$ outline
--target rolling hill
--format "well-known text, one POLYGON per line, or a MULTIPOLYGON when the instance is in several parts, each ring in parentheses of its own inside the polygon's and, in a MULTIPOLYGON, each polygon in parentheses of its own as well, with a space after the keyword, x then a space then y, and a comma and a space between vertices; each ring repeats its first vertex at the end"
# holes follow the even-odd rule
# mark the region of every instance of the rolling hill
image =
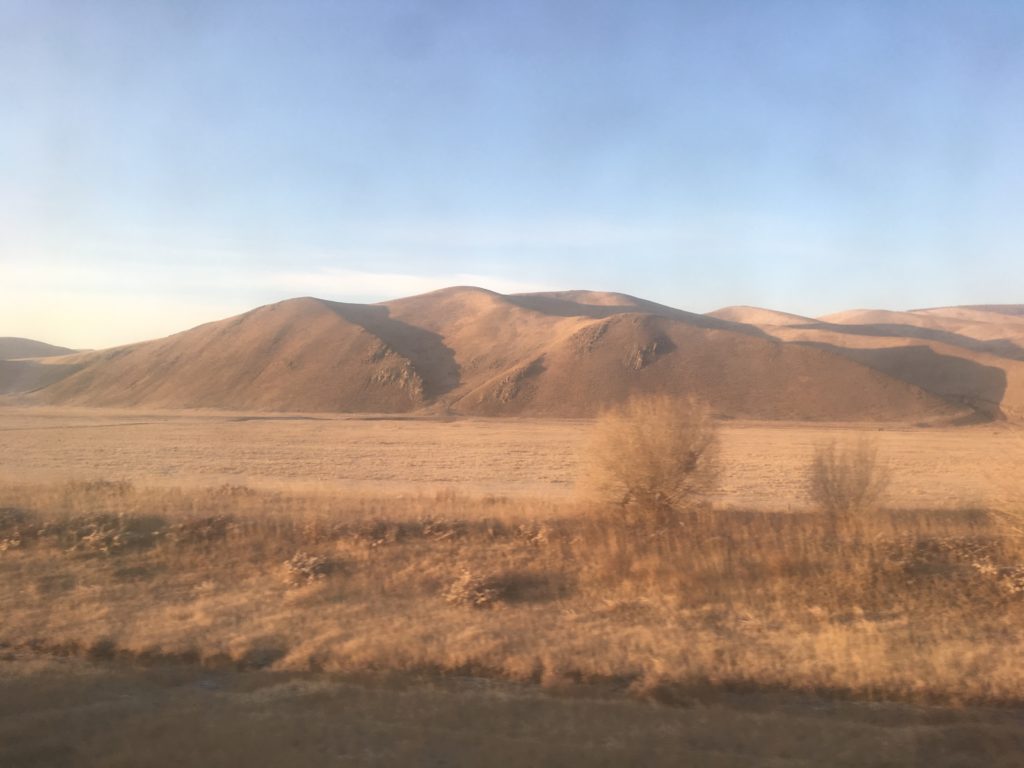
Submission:
POLYGON ((964 403, 860 359, 847 348, 834 349, 822 339, 782 338, 779 329, 803 329, 808 319, 746 308, 744 313, 694 314, 622 294, 580 291, 504 295, 477 288, 459 287, 373 305, 347 304, 312 298, 291 299, 153 341, 41 361, 60 373, 24 397, 33 402, 76 405, 394 413, 435 412, 497 416, 589 416, 638 392, 673 392, 701 396, 722 416, 763 419, 952 420, 972 412, 964 403), (780 318, 780 324, 752 322, 780 318))
POLYGON ((0 360, 12 360, 28 358, 37 358, 58 356, 72 354, 74 350, 56 346, 30 339, 15 337, 0 337, 0 360))
MULTIPOLYGON (((802 322, 791 322, 788 316, 777 322, 771 314, 747 315, 748 321, 773 338, 827 351, 842 356, 890 376, 915 385, 952 403, 960 403, 989 418, 1024 418, 1024 305, 1000 305, 934 308, 899 312, 884 310, 852 310, 802 322)), ((713 313, 718 316, 737 316, 737 312, 722 311, 713 313)))
POLYGON ((0 395, 30 392, 61 380, 77 369, 74 365, 55 363, 54 359, 74 354, 73 350, 30 339, 15 337, 0 337, 0 395))

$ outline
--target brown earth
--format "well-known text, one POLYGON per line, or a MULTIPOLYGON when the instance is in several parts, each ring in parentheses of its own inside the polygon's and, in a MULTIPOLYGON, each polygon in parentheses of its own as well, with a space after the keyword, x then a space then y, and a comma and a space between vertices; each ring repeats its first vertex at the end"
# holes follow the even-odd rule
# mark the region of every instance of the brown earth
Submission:
MULTIPOLYGON (((566 419, 438 417, 306 414, 260 414, 253 412, 115 410, 91 408, 0 407, 0 483, 126 479, 139 485, 193 488, 243 483, 263 490, 361 497, 367 494, 409 498, 453 491, 477 498, 485 496, 550 500, 571 498, 581 469, 580 453, 592 434, 591 421, 566 419)), ((987 506, 1007 495, 1024 499, 1024 480, 1019 471, 1024 441, 1020 426, 1012 423, 919 429, 908 425, 884 424, 749 422, 731 420, 720 422, 721 483, 713 498, 717 508, 782 510, 807 508, 806 471, 816 449, 834 442, 841 444, 870 440, 891 468, 892 482, 886 502, 895 508, 938 509, 987 506)))
POLYGON ((797 323, 792 316, 752 308, 734 307, 712 313, 718 316, 752 324, 771 337, 812 347, 843 356, 879 372, 917 386, 950 402, 959 402, 990 418, 1019 418, 1024 415, 1024 308, 1016 305, 987 307, 951 307, 898 312, 883 310, 855 310, 797 323))
POLYGON ((720 495, 666 556, 619 559, 592 519, 599 510, 571 493, 592 423, 582 420, 0 407, 0 671, 0 766, 308 765, 920 765, 925 766, 1018 765, 1022 747, 1021 599, 1017 580, 1021 548, 1013 517, 982 513, 1007 498, 1006 511, 1020 510, 1021 427, 1012 423, 919 429, 903 425, 722 422, 720 495), (840 545, 822 532, 815 514, 800 514, 806 469, 817 445, 874 441, 893 476, 886 509, 840 545))
POLYGON ((35 358, 57 356, 71 354, 74 350, 56 346, 29 339, 14 337, 0 337, 0 360, 14 360, 26 358, 35 358))
POLYGON ((948 768, 980 762, 995 768, 1015 765, 1022 742, 1019 710, 935 707, 826 700, 810 696, 758 694, 722 695, 676 707, 606 695, 600 690, 541 691, 533 687, 472 678, 450 679, 343 678, 262 670, 222 671, 163 663, 144 666, 14 653, 0 657, 0 765, 46 768, 53 766, 161 768, 189 765, 250 766, 385 766, 408 765, 466 766, 665 766, 698 765, 710 768, 897 765, 948 768))
POLYGON ((0 337, 0 395, 31 392, 57 382, 78 370, 76 365, 68 363, 52 364, 50 358, 60 358, 75 354, 73 350, 29 339, 14 337, 0 337))
MULTIPOLYGON (((433 412, 496 416, 590 416, 636 392, 673 392, 703 397, 719 415, 739 418, 874 421, 947 421, 971 415, 974 403, 924 379, 854 357, 842 346, 784 337, 779 328, 803 329, 804 325, 757 327, 749 322, 686 312, 625 295, 577 291, 506 296, 477 288, 458 287, 376 305, 345 304, 310 298, 289 300, 153 341, 47 361, 65 369, 45 368, 50 377, 33 376, 8 374, 3 392, 30 392, 30 402, 95 406, 140 406, 164 408, 215 408, 319 412, 433 412)), ((997 397, 1000 383, 988 383, 987 397, 997 397)))

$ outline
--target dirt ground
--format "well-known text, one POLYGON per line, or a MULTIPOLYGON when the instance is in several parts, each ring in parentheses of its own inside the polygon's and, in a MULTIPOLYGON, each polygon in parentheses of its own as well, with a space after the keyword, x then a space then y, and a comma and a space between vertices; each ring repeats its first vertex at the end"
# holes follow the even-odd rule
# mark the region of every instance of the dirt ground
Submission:
MULTIPOLYGON (((489 419, 442 420, 320 415, 301 416, 187 411, 167 412, 0 407, 0 481, 49 482, 66 480, 127 479, 148 485, 194 485, 247 484, 256 487, 382 494, 432 493, 445 487, 473 495, 560 497, 571 495, 591 422, 583 420, 489 419)), ((889 506, 915 508, 952 508, 981 506, 1007 494, 1020 493, 1020 464, 1024 451, 1024 428, 1005 423, 953 428, 803 423, 723 422, 720 430, 722 479, 715 501, 718 506, 781 510, 806 506, 804 471, 816 446, 864 438, 875 442, 893 472, 889 506)))
POLYGON ((9 654, 0 658, 0 765, 24 767, 81 766, 152 768, 187 765, 246 766, 624 766, 930 766, 1017 765, 1024 741, 1019 711, 995 709, 957 709, 831 701, 805 696, 723 694, 674 706, 604 695, 596 689, 545 692, 534 687, 471 679, 363 680, 264 671, 222 672, 166 664, 143 667, 75 659, 9 654))

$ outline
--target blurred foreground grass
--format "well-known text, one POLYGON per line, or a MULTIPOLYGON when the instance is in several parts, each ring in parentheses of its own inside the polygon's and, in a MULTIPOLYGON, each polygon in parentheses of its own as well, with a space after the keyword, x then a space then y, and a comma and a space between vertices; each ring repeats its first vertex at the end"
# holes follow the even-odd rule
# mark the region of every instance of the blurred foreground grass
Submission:
POLYGON ((819 515, 700 510, 683 516, 673 530, 641 533, 620 524, 611 512, 579 504, 464 497, 452 492, 405 498, 358 498, 269 493, 233 485, 203 490, 145 489, 121 481, 0 487, 0 642, 9 649, 47 650, 105 659, 182 660, 212 668, 271 669, 281 671, 456 673, 532 682, 556 689, 593 681, 655 700, 684 703, 707 691, 791 691, 847 698, 943 703, 1019 704, 1024 698, 1024 562, 1020 538, 997 517, 980 510, 878 512, 847 524, 838 540, 819 515))

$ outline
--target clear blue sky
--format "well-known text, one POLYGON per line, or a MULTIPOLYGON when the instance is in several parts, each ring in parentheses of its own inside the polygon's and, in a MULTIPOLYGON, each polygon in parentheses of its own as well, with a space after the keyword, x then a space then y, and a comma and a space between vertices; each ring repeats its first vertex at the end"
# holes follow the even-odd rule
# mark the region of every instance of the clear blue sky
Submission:
POLYGON ((699 312, 741 302, 815 315, 852 307, 1024 301, 1024 2, 975 0, 604 2, 597 0, 281 2, 0 0, 0 332, 78 346, 101 346, 156 336, 297 294, 353 301, 378 300, 468 281, 503 291, 554 288, 619 290, 699 312))

